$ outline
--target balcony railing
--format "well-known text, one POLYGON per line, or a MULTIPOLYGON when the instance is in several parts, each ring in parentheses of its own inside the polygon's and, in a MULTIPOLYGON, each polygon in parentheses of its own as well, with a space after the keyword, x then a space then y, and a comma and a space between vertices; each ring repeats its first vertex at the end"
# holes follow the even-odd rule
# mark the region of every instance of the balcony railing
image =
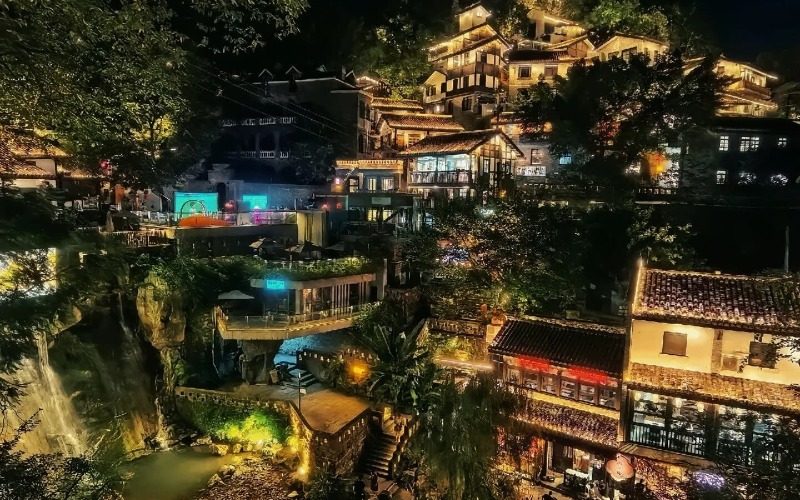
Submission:
POLYGON ((215 319, 218 331, 225 339, 282 340, 315 333, 323 333, 338 330, 352 326, 352 321, 364 311, 372 307, 373 303, 367 303, 351 306, 314 311, 297 314, 290 314, 278 312, 270 312, 263 315, 227 315, 219 308, 215 308, 215 319))
POLYGON ((700 435, 676 430, 668 430, 659 426, 637 423, 632 423, 630 433, 630 441, 647 446, 688 454, 702 456, 706 454, 704 435, 700 435))
POLYGON ((130 248, 140 249, 166 246, 170 245, 172 240, 168 236, 166 230, 156 229, 132 231, 116 231, 108 235, 122 244, 130 248))
POLYGON ((470 171, 452 171, 450 172, 415 172, 411 174, 410 184, 435 185, 449 184, 452 185, 468 185, 472 183, 472 177, 470 171))
MULTIPOLYGON (((208 212, 195 215, 200 215, 223 222, 225 226, 257 225, 280 224, 295 224, 297 220, 297 216, 294 210, 287 211, 283 210, 266 210, 264 211, 245 212, 239 213, 217 212, 208 212)), ((179 217, 175 213, 169 212, 143 211, 134 211, 133 213, 138 217, 142 223, 161 226, 177 226, 179 223, 179 217)), ((188 217, 189 214, 184 213, 183 218, 188 217)))

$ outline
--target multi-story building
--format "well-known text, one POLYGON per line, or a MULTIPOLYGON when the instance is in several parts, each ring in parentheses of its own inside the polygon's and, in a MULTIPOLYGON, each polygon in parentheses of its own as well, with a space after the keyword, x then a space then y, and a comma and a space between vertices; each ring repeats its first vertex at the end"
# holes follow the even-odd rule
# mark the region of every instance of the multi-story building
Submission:
POLYGON ((800 169, 794 160, 800 150, 800 124, 792 120, 780 118, 758 118, 747 116, 721 116, 716 119, 712 127, 716 140, 714 146, 718 153, 717 167, 715 172, 706 172, 707 177, 713 176, 715 184, 723 186, 795 186, 800 178, 800 169))
POLYGON ((290 67, 283 80, 266 80, 256 83, 242 83, 224 91, 228 98, 222 122, 223 134, 213 149, 212 162, 244 165, 254 170, 262 170, 266 167, 279 171, 294 155, 305 154, 304 149, 313 149, 313 145, 321 143, 333 146, 335 154, 357 157, 369 151, 369 134, 370 130, 369 107, 370 96, 358 88, 355 83, 329 74, 304 76, 294 67, 290 67))
POLYGON ((726 87, 723 94, 723 105, 718 113, 726 115, 737 115, 761 117, 772 115, 777 112, 778 107, 771 97, 771 91, 767 85, 769 81, 777 79, 777 77, 765 72, 746 62, 735 61, 722 56, 718 63, 717 72, 732 80, 726 87))
POLYGON ((623 380, 622 422, 622 452, 677 467, 676 473, 708 465, 722 457, 745 464, 768 459, 757 451, 779 415, 800 415, 800 400, 792 387, 800 378, 800 366, 780 341, 800 334, 800 283, 789 277, 762 277, 659 270, 640 267, 633 295, 626 365, 623 380))
POLYGON ((405 149, 401 155, 409 159, 408 174, 408 187, 410 192, 420 194, 426 199, 439 195, 448 199, 459 198, 474 198, 478 193, 482 196, 504 196, 513 186, 512 169, 515 161, 524 155, 508 136, 500 130, 490 129, 430 136, 405 149))
POLYGON ((536 431, 532 456, 522 457, 523 472, 553 478, 551 485, 578 489, 587 481, 606 481, 606 465, 617 453, 625 346, 625 329, 585 322, 537 318, 506 321, 489 348, 496 375, 511 390, 526 395, 526 410, 519 417, 536 431))
POLYGON ((435 70, 424 83, 423 92, 423 101, 427 110, 438 113, 447 113, 464 123, 470 123, 481 116, 491 116, 497 106, 498 94, 504 86, 506 68, 504 54, 511 46, 489 22, 491 13, 477 2, 456 12, 458 32, 454 35, 428 49, 428 58, 435 70))

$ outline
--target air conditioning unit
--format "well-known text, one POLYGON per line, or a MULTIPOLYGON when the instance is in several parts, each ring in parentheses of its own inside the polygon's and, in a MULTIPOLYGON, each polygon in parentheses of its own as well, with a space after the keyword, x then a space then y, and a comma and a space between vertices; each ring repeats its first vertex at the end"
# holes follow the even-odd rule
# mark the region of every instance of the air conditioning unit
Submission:
POLYGON ((743 358, 742 355, 738 354, 722 354, 722 370, 729 371, 735 371, 737 372, 741 370, 743 358))

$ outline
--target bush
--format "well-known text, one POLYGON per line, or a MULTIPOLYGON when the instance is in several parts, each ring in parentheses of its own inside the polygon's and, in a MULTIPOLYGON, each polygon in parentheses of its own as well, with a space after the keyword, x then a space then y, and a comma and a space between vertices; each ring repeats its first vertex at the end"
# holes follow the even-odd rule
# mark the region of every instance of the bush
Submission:
POLYGON ((185 419, 199 430, 217 440, 261 444, 273 442, 285 443, 290 433, 290 423, 287 416, 278 411, 265 408, 230 406, 215 403, 178 400, 178 410, 185 419))

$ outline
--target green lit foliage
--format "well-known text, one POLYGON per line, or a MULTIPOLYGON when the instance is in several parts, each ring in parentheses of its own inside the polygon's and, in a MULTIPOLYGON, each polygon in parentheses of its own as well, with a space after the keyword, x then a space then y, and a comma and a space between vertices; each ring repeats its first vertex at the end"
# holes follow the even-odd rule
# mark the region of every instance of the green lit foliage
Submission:
POLYGON ((663 152, 666 145, 680 143, 683 137, 710 124, 720 103, 721 90, 725 80, 714 72, 715 59, 709 58, 687 73, 682 55, 675 53, 660 58, 654 62, 642 55, 625 60, 618 58, 592 64, 577 63, 570 68, 566 78, 557 78, 553 86, 542 82, 521 93, 517 102, 518 116, 524 123, 532 138, 549 140, 551 152, 557 157, 572 155, 573 167, 563 169, 565 174, 604 184, 629 185, 632 179, 626 176, 626 168, 636 164, 649 152, 663 152), (545 123, 553 128, 546 131, 545 123))
POLYGON ((306 280, 328 278, 374 272, 375 266, 370 262, 362 258, 354 257, 349 257, 337 259, 314 261, 308 264, 300 262, 295 263, 293 267, 286 267, 282 264, 272 264, 268 262, 264 264, 261 269, 262 274, 256 274, 251 277, 271 277, 302 281, 306 280))
POLYGON ((498 474, 495 468, 501 434, 517 428, 512 416, 522 407, 522 399, 498 387, 492 375, 481 375, 468 381, 462 389, 453 379, 448 379, 440 389, 440 398, 422 419, 422 427, 415 437, 413 446, 420 451, 419 464, 421 468, 433 481, 444 499, 455 500, 478 498, 490 500, 508 498, 508 487, 498 474))
POLYGON ((224 441, 257 444, 261 445, 275 442, 284 444, 289 436, 289 421, 287 416, 277 411, 259 407, 230 406, 216 403, 182 400, 177 400, 178 410, 194 427, 216 439, 224 441))

